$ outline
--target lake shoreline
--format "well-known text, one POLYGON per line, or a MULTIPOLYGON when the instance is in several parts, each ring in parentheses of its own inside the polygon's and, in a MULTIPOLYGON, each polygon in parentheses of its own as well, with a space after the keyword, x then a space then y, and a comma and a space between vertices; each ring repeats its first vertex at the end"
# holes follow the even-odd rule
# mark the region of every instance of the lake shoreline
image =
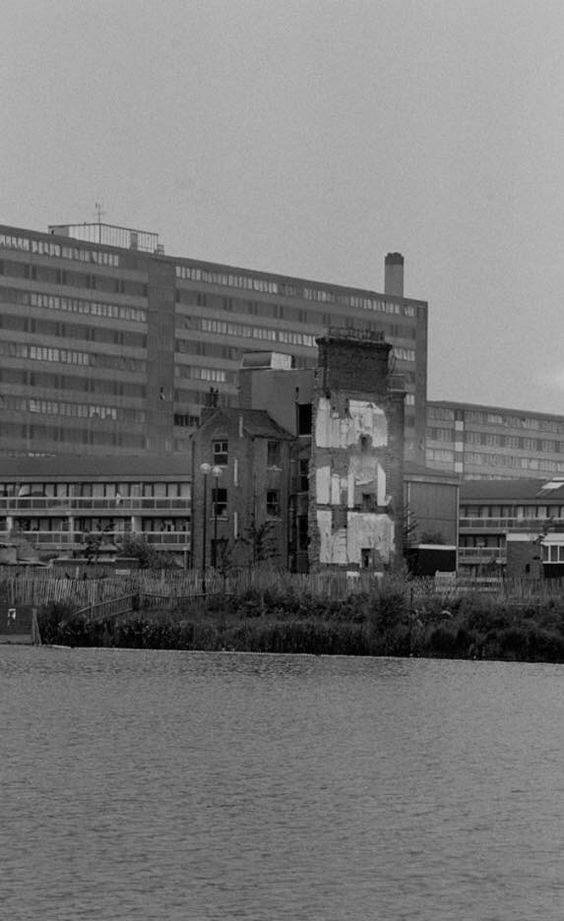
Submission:
POLYGON ((532 601, 528 604, 488 599, 476 596, 451 599, 447 607, 443 599, 431 597, 414 607, 402 592, 390 592, 376 596, 353 595, 341 602, 304 596, 284 598, 251 592, 238 598, 216 596, 198 601, 187 610, 185 606, 139 610, 123 615, 94 620, 83 614, 76 615, 63 604, 52 604, 40 612, 39 621, 42 641, 49 645, 182 650, 209 652, 232 652, 415 658, 432 658, 530 662, 564 663, 564 603, 556 599, 532 601))

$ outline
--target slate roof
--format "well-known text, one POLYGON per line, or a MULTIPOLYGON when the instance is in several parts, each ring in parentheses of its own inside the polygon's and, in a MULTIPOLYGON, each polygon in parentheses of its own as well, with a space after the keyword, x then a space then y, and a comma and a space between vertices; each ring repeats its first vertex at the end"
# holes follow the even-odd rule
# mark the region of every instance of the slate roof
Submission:
POLYGON ((223 416, 231 425, 238 424, 238 420, 242 417, 244 431, 251 437, 271 438, 281 440, 293 440, 294 436, 274 420, 266 410, 230 408, 221 407, 207 417, 200 428, 206 428, 212 420, 216 425, 219 418, 223 416))
POLYGON ((190 454, 179 454, 166 455, 141 452, 137 455, 110 455, 106 456, 78 455, 62 455, 54 457, 40 457, 34 456, 8 457, 0 456, 0 479, 10 477, 42 479, 48 480, 61 477, 68 479, 75 477, 82 479, 86 477, 117 477, 131 479, 149 479, 153 477, 190 477, 190 454))
POLYGON ((503 502, 508 501, 523 502, 535 500, 542 500, 547 502, 564 500, 564 477, 555 477, 550 480, 529 479, 479 480, 462 481, 460 489, 460 502, 503 502))

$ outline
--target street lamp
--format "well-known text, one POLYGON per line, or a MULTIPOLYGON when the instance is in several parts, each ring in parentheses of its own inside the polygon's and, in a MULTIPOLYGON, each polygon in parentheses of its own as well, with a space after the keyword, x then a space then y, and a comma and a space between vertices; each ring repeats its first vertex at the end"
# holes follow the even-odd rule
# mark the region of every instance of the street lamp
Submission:
MULTIPOLYGON (((222 473, 222 468, 218 466, 214 466, 211 471, 215 481, 215 500, 213 504, 214 508, 214 537, 213 546, 212 565, 215 569, 217 566, 217 526, 218 516, 217 512, 218 506, 218 486, 219 478, 222 473)), ((214 494, 212 490, 212 495, 214 494)))
MULTIPOLYGON (((212 467, 209 463, 201 463, 200 470, 203 475, 203 518, 202 537, 203 541, 202 558, 202 591, 205 596, 206 592, 206 565, 207 543, 207 506, 208 484, 208 477, 210 473, 214 476, 217 490, 217 482, 222 471, 221 467, 217 466, 212 467)), ((216 501, 214 505, 214 566, 215 562, 217 536, 217 491, 216 494, 216 501)))

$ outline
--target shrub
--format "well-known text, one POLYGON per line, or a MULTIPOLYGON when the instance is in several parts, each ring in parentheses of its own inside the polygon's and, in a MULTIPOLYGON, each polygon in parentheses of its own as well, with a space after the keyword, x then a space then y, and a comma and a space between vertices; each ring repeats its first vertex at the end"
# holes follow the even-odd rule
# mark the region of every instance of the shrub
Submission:
POLYGON ((428 640, 428 651, 430 655, 440 657, 455 658, 468 657, 471 653, 473 648, 477 650, 480 646, 479 638, 458 625, 450 624, 440 625, 433 629, 428 640))

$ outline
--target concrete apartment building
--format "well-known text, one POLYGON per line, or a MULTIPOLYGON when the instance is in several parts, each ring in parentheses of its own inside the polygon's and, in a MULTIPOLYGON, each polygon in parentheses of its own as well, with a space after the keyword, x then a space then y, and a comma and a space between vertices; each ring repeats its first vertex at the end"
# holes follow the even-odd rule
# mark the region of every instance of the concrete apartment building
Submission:
POLYGON ((140 535, 156 550, 173 554, 181 565, 189 564, 191 505, 190 471, 186 457, 154 455, 144 452, 141 456, 103 457, 23 457, 16 459, 0 455, 0 542, 41 560, 60 555, 70 558, 83 556, 91 535, 102 535, 101 552, 113 556, 126 534, 140 535))
POLYGON ((560 416, 491 406, 444 401, 427 401, 426 466, 459 475, 465 479, 513 479, 532 478, 545 479, 553 475, 564 474, 564 416, 560 416))
POLYGON ((556 476, 549 480, 528 479, 478 480, 463 482, 460 489, 459 546, 459 572, 471 575, 502 575, 511 578, 561 578, 564 574, 564 477, 556 476))
POLYGON ((239 369, 242 353, 270 349, 294 355, 295 367, 310 367, 316 364, 316 339, 332 325, 382 332, 391 344, 394 369, 403 375, 406 389, 405 437, 408 456, 421 460, 424 445, 427 366, 427 303, 403 296, 404 258, 395 252, 386 256, 384 294, 163 254, 157 235, 103 224, 52 226, 50 234, 0 225, 0 454, 129 454, 139 451, 172 453, 188 451, 190 433, 198 423, 211 386, 217 391, 219 405, 229 407, 238 404, 239 369))

